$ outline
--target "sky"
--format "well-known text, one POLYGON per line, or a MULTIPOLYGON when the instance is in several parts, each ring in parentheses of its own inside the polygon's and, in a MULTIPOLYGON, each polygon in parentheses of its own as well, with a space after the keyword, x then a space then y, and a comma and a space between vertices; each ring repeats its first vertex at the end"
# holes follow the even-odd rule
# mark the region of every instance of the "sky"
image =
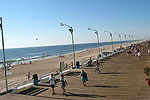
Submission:
MULTIPOLYGON (((150 0, 0 0, 0 15, 3 19, 3 28, 4 32, 5 48, 13 48, 28 47, 41 46, 58 45, 71 44, 71 35, 66 26, 60 26, 60 22, 66 24, 73 28, 73 32, 75 44, 86 43, 92 43, 97 42, 96 34, 94 34, 94 31, 88 31, 88 27, 98 30, 100 42, 105 42, 110 41, 110 37, 108 33, 104 33, 104 31, 109 31, 112 33, 121 33, 135 35, 133 39, 141 39, 150 38, 150 0)), ((113 41, 119 41, 118 35, 113 34, 113 41)), ((123 34, 122 36, 122 40, 125 40, 123 34)), ((2 47, 0 41, 0 48, 2 47)))

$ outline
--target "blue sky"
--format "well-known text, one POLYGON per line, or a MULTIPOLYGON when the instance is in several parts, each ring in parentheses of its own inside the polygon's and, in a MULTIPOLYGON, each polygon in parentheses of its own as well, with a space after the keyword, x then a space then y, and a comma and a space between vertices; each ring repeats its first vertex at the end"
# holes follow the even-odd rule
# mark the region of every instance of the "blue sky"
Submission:
MULTIPOLYGON (((93 31, 90 31, 86 28, 90 27, 95 29, 99 31, 100 42, 106 41, 110 41, 110 37, 108 33, 104 33, 105 30, 113 32, 138 35, 139 36, 150 37, 150 0, 0 0, 0 14, 3 18, 5 45, 6 48, 29 47, 36 46, 56 45, 65 44, 71 44, 71 35, 69 32, 67 27, 61 27, 60 24, 61 22, 69 25, 73 27, 74 31, 74 37, 75 43, 86 43, 97 42, 96 37, 93 31), (35 39, 38 38, 38 40, 35 39)), ((114 40, 118 42, 119 38, 117 35, 114 35, 114 40)), ((138 37, 139 39, 144 37, 138 37)), ((123 40, 125 38, 122 36, 123 40)), ((1 43, 0 46, 1 49, 1 43)))

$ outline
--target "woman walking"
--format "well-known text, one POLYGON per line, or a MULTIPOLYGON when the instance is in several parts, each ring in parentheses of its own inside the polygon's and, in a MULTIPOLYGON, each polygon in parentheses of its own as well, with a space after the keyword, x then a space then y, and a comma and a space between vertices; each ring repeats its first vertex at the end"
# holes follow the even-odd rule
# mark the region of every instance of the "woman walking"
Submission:
POLYGON ((86 86, 86 81, 88 81, 87 73, 83 70, 81 70, 81 74, 80 74, 83 85, 86 86))

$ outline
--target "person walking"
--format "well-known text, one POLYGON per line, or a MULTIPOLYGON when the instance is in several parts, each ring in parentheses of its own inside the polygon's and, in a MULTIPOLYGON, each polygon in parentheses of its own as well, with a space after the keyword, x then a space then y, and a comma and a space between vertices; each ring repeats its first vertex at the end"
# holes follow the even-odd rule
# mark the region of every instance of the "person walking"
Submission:
POLYGON ((135 56, 137 56, 137 47, 134 51, 135 56))
POLYGON ((86 86, 86 81, 88 81, 87 73, 83 70, 81 70, 81 74, 80 74, 83 85, 86 86))
POLYGON ((140 60, 141 52, 140 54, 140 50, 137 54, 138 56, 139 61, 140 60))
POLYGON ((50 79, 49 77, 49 82, 52 89, 52 95, 56 94, 55 93, 54 89, 55 87, 56 82, 54 74, 51 74, 50 79))
POLYGON ((99 69, 100 64, 97 58, 96 63, 96 65, 95 72, 100 73, 101 73, 100 68, 99 69))
POLYGON ((66 85, 68 85, 66 79, 65 79, 63 74, 62 73, 60 80, 61 84, 61 87, 63 91, 63 96, 66 90, 65 89, 66 85))

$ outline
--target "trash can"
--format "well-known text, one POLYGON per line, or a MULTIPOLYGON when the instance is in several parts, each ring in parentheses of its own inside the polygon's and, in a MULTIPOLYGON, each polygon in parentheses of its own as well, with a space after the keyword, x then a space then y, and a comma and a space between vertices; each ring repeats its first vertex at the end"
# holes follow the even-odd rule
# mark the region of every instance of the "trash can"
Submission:
POLYGON ((32 79, 35 81, 33 81, 34 85, 38 85, 38 75, 36 74, 34 74, 32 79))
POLYGON ((78 60, 76 63, 76 67, 77 69, 80 68, 80 64, 78 60))

